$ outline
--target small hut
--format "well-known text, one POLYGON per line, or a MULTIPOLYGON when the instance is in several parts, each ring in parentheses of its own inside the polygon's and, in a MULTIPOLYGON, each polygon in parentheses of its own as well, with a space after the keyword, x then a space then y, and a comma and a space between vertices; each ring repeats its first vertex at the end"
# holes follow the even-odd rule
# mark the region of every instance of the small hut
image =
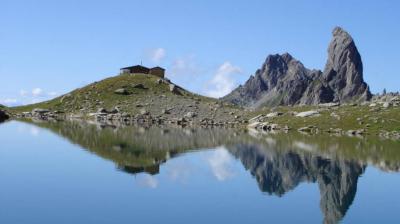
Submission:
POLYGON ((134 65, 136 66, 132 66, 123 68, 120 69, 121 72, 119 73, 124 74, 147 74, 157 76, 161 78, 164 78, 165 74, 165 69, 158 66, 150 69, 144 66, 140 65, 134 65))
POLYGON ((158 67, 154 67, 150 69, 150 74, 153 75, 157 76, 161 78, 164 78, 165 74, 165 69, 162 68, 157 66, 158 67))

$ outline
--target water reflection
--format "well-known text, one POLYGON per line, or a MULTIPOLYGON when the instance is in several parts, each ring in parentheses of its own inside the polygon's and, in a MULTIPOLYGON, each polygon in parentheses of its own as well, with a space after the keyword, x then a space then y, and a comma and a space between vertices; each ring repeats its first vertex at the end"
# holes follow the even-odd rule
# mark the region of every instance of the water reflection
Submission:
MULTIPOLYGON (((391 140, 382 141, 372 138, 361 139, 345 137, 323 136, 311 136, 279 134, 271 135, 250 135, 243 131, 235 131, 223 129, 195 129, 163 128, 116 127, 78 122, 40 122, 35 125, 49 129, 96 155, 114 162, 119 170, 130 174, 147 173, 140 177, 139 184, 155 189, 160 183, 152 176, 160 173, 160 166, 170 159, 188 152, 209 148, 218 148, 207 160, 213 174, 220 182, 234 177, 234 173, 230 165, 231 155, 242 163, 244 167, 256 180, 260 190, 269 194, 280 197, 293 190, 300 184, 305 182, 318 184, 320 193, 320 207, 324 215, 324 223, 336 223, 343 218, 351 205, 356 195, 358 179, 364 172, 368 164, 385 171, 399 171, 400 159, 399 143, 391 140)), ((172 174, 176 176, 181 174, 172 174)))
POLYGON ((229 148, 230 152, 243 163, 244 167, 249 170, 256 179, 261 191, 280 196, 293 189, 302 182, 318 182, 321 196, 320 206, 324 214, 324 223, 335 223, 343 217, 354 199, 357 187, 358 177, 363 173, 365 166, 358 162, 350 160, 328 159, 314 154, 310 152, 301 152, 287 151, 286 149, 280 150, 264 145, 252 145, 240 144, 229 148))

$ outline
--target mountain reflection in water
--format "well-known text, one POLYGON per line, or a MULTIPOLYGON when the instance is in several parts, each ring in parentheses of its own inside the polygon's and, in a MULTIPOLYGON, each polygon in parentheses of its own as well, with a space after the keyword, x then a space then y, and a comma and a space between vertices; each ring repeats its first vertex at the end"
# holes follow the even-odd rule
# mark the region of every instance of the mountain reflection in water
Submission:
POLYGON ((369 164, 385 171, 399 171, 400 161, 399 143, 389 140, 383 141, 372 138, 361 139, 357 138, 326 136, 308 136, 297 134, 277 134, 252 136, 243 131, 235 131, 224 129, 190 129, 172 128, 115 127, 79 122, 41 122, 34 125, 48 129, 74 143, 103 158, 113 161, 119 170, 132 174, 143 173, 154 175, 159 173, 161 164, 183 153, 208 148, 224 146, 230 154, 237 158, 256 180, 260 190, 269 194, 280 197, 294 189, 302 182, 317 183, 320 191, 320 207, 324 216, 324 223, 336 223, 342 219, 351 205, 356 195, 358 178, 362 175, 369 164))

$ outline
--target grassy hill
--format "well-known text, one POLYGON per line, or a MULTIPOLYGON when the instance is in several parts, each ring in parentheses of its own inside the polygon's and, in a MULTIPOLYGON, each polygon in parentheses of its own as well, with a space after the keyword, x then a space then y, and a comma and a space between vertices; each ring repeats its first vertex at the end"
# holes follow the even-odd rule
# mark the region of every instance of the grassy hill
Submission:
POLYGON ((232 110, 239 112, 240 108, 225 103, 221 103, 216 99, 206 97, 189 92, 180 87, 176 87, 177 91, 170 91, 170 85, 174 85, 155 76, 150 75, 138 74, 131 75, 127 74, 123 74, 90 84, 82 88, 77 89, 67 94, 45 102, 12 108, 10 112, 15 113, 29 112, 36 108, 47 109, 51 111, 61 111, 67 114, 82 115, 97 112, 99 108, 104 108, 110 111, 117 106, 122 113, 139 114, 145 111, 154 116, 162 116, 168 118, 177 118, 182 117, 189 112, 193 112, 195 115, 192 120, 200 120, 205 118, 216 119, 223 121, 233 120, 235 116, 232 114, 232 110), (121 93, 115 93, 118 89, 121 93))

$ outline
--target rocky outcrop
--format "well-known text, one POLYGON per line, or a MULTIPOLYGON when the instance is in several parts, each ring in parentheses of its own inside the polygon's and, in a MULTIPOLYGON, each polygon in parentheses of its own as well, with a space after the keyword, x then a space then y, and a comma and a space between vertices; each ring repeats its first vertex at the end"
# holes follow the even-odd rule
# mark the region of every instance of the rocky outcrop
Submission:
POLYGON ((303 64, 287 53, 281 55, 277 54, 268 56, 262 66, 244 85, 240 86, 221 99, 242 106, 248 106, 256 108, 264 106, 289 105, 305 104, 310 105, 314 105, 322 103, 337 102, 364 101, 372 98, 368 86, 363 79, 363 74, 362 63, 360 55, 351 36, 341 28, 338 27, 333 30, 333 39, 329 45, 328 54, 328 59, 324 72, 317 70, 312 70, 305 68, 303 64))
POLYGON ((0 122, 2 122, 8 119, 9 119, 9 115, 5 112, 6 111, 0 110, 0 122))
POLYGON ((339 27, 336 27, 333 31, 333 38, 329 46, 328 53, 328 59, 323 74, 325 79, 329 86, 334 92, 334 101, 346 102, 353 101, 363 101, 368 100, 372 97, 368 86, 363 79, 363 66, 361 58, 354 41, 350 35, 346 31, 339 27))

